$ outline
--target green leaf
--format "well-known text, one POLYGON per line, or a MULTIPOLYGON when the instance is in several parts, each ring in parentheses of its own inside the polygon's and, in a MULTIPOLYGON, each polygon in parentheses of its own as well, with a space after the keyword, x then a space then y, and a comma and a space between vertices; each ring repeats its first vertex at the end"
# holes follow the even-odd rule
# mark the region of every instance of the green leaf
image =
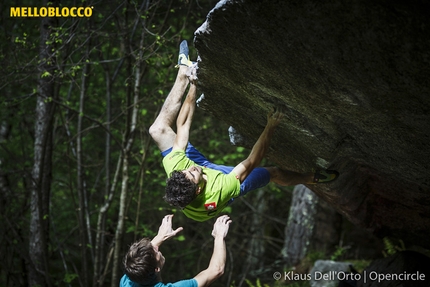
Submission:
POLYGON ((175 240, 180 241, 185 241, 186 239, 184 235, 180 235, 176 237, 175 236, 175 240))
POLYGON ((131 233, 135 231, 135 227, 136 226, 132 225, 128 227, 126 231, 126 233, 131 233))
POLYGON ((71 283, 74 279, 78 277, 78 275, 73 273, 66 273, 63 280, 66 283, 71 283))
POLYGON ((50 75, 52 74, 47 71, 46 71, 42 73, 41 78, 47 77, 52 76, 50 75))

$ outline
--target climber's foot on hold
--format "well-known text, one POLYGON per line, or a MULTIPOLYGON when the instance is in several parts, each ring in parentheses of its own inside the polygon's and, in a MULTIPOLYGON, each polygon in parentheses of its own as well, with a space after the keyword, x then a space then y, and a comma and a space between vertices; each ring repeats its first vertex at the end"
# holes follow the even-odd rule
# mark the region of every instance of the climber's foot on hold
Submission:
POLYGON ((313 182, 308 184, 316 184, 327 183, 331 182, 335 180, 339 177, 339 173, 337 171, 333 170, 317 170, 314 174, 313 182))
POLYGON ((186 74, 190 81, 194 83, 198 80, 197 73, 198 67, 198 63, 196 62, 191 62, 193 63, 189 66, 187 71, 186 74))
POLYGON ((192 63, 189 58, 189 51, 188 47, 187 42, 188 41, 184 40, 180 43, 180 47, 178 59, 178 64, 174 67, 178 68, 181 64, 182 65, 190 67, 192 64, 192 63))

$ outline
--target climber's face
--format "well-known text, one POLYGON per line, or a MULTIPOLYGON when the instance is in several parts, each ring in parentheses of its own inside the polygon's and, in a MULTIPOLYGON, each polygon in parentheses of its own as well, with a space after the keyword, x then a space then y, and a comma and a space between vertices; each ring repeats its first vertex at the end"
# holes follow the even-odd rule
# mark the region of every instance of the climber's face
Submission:
POLYGON ((190 180, 192 182, 198 185, 203 181, 203 171, 201 167, 199 166, 193 166, 185 170, 183 170, 184 173, 186 178, 190 180))

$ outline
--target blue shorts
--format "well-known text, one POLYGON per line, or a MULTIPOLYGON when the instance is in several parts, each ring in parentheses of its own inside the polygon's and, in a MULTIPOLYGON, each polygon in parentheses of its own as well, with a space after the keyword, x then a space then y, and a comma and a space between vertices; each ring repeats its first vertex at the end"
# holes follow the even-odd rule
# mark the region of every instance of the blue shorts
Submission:
MULTIPOLYGON (((270 181, 270 174, 268 170, 262 167, 258 167, 253 170, 241 184, 240 187, 240 197, 246 194, 250 191, 266 186, 270 181)), ((198 165, 220 171, 226 174, 230 173, 234 167, 230 166, 219 165, 212 163, 192 145, 193 144, 188 143, 185 153, 188 158, 193 161, 198 165)), ((164 157, 171 152, 172 148, 170 148, 160 153, 164 157)))

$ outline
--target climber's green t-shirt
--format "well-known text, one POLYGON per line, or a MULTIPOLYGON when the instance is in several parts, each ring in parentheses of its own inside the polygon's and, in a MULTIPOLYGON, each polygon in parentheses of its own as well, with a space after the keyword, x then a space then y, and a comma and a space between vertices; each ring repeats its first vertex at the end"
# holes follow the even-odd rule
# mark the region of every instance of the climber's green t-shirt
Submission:
MULTIPOLYGON (((204 221, 216 216, 227 206, 229 200, 232 198, 238 197, 240 193, 240 182, 234 173, 225 174, 220 171, 208 168, 202 166, 203 172, 207 177, 207 181, 203 191, 188 205, 183 210, 184 214, 191 219, 198 221, 204 221)), ((163 158, 163 165, 168 176, 175 170, 184 170, 196 164, 185 155, 185 151, 181 150, 174 150, 163 158)))

